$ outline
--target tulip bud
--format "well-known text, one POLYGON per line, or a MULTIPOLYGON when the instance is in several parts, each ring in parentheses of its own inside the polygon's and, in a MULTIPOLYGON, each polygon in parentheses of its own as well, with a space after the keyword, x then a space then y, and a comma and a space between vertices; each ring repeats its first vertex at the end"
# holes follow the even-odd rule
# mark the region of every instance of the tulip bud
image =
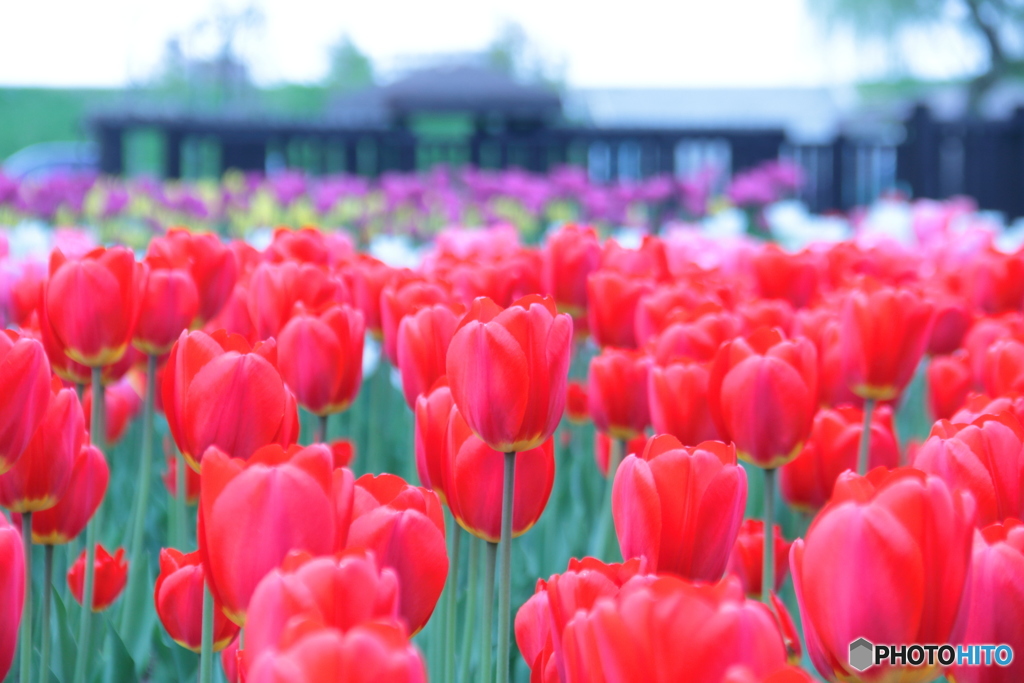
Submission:
MULTIPOLYGON (((469 532, 492 543, 498 543, 501 533, 501 519, 504 473, 502 456, 473 435, 457 408, 452 407, 448 424, 446 456, 442 465, 442 473, 448 505, 459 524, 469 532)), ((515 460, 515 482, 512 529, 513 537, 521 536, 538 521, 548 501, 554 484, 555 466, 553 439, 548 438, 541 446, 517 453, 515 460)))
POLYGON ((530 450, 540 445, 553 434, 561 418, 564 407, 572 334, 571 318, 565 314, 557 314, 553 300, 530 295, 503 310, 487 298, 476 299, 449 345, 446 367, 453 398, 467 424, 488 446, 502 453, 530 450))
POLYGON ((44 296, 47 319, 69 358, 88 367, 106 366, 117 362, 125 353, 131 340, 139 314, 139 292, 145 278, 144 268, 136 262, 131 251, 122 246, 109 249, 97 248, 78 260, 69 260, 58 248, 52 253, 44 296))
POLYGON ((650 422, 647 386, 651 368, 651 359, 642 352, 608 348, 592 359, 590 363, 587 395, 590 414, 597 428, 615 439, 629 440, 644 432, 650 422))
MULTIPOLYGON (((92 605, 92 612, 101 612, 108 608, 120 595, 127 583, 128 563, 124 558, 125 550, 119 547, 113 556, 99 543, 95 547, 94 570, 94 589, 92 605)), ((85 573, 86 552, 84 549, 68 571, 67 579, 72 595, 80 605, 83 600, 83 588, 85 573)))
POLYGON ((4 516, 0 514, 0 603, 3 607, 0 611, 0 680, 5 677, 10 668, 18 642, 19 630, 25 594, 25 562, 22 538, 19 532, 4 516))
POLYGON ((74 389, 62 389, 60 380, 53 378, 51 399, 44 418, 21 457, 16 461, 13 467, 0 477, 0 505, 18 513, 42 511, 54 507, 66 493, 76 457, 85 441, 85 421, 81 406, 74 389))
MULTIPOLYGON (((202 604, 205 587, 203 567, 199 551, 187 554, 174 549, 166 548, 160 552, 160 572, 156 580, 154 597, 157 614, 168 635, 181 646, 194 652, 200 652, 202 643, 202 604)), ((240 628, 226 617, 220 605, 214 604, 213 652, 221 652, 237 635, 240 628)))
POLYGON ((301 313, 290 319, 280 332, 278 342, 278 364, 282 377, 301 405, 314 414, 322 416, 346 410, 355 398, 362 380, 363 347, 365 334, 362 313, 350 307, 334 305, 317 315, 301 313))
POLYGON ((198 541, 208 585, 229 618, 244 627, 249 603, 258 582, 293 550, 304 550, 314 554, 330 553, 335 541, 333 482, 333 458, 327 446, 317 445, 302 448, 295 446, 286 451, 276 444, 260 448, 248 461, 230 457, 213 447, 205 453, 201 476, 198 541))
MULTIPOLYGON (((1015 654, 1024 651, 1024 635, 1020 627, 1020 615, 1024 607, 1024 523, 1015 518, 1002 524, 995 524, 974 533, 970 585, 965 591, 966 600, 963 610, 963 633, 958 642, 966 644, 1006 644, 1013 648, 1015 654)), ((1015 656, 1010 666, 953 666, 950 673, 958 683, 1010 683, 1024 678, 1024 660, 1015 656)))
MULTIPOLYGON (((969 569, 974 507, 968 495, 952 492, 941 479, 907 467, 889 472, 879 467, 862 478, 848 471, 838 479, 832 501, 819 513, 803 539, 795 540, 790 553, 790 563, 809 654, 819 673, 829 679, 857 679, 862 675, 849 665, 849 645, 858 638, 893 645, 948 643, 952 637, 969 569)), ((937 665, 930 668, 886 663, 872 669, 872 680, 931 680, 941 672, 937 665)))
POLYGON ((347 540, 347 548, 362 548, 373 552, 381 566, 391 568, 398 576, 400 588, 399 613, 413 635, 422 629, 429 619, 444 587, 449 567, 442 507, 435 493, 422 488, 411 486, 395 475, 384 474, 379 476, 365 475, 356 480, 351 524, 347 540))
POLYGON ((709 379, 709 407, 721 434, 734 442, 740 458, 763 468, 775 468, 795 458, 811 429, 817 398, 817 359, 813 344, 806 339, 785 340, 779 331, 763 328, 746 338, 737 339, 722 346, 716 356, 709 379))
POLYGON ((16 332, 5 330, 0 335, 0 474, 11 468, 21 456, 32 438, 37 428, 45 418, 51 395, 50 367, 42 345, 34 339, 19 336, 16 332))
POLYGON ((747 484, 744 470, 737 464, 735 447, 718 442, 706 442, 695 447, 685 448, 670 434, 651 438, 642 454, 625 457, 615 477, 612 493, 613 518, 623 558, 643 557, 651 571, 668 572, 696 581, 718 581, 724 572, 742 520, 746 503, 747 484))
POLYGON ((102 452, 92 445, 86 445, 81 448, 75 458, 66 490, 55 506, 35 513, 32 518, 33 543, 45 545, 58 545, 68 543, 83 531, 103 500, 109 480, 109 470, 102 452))
MULTIPOLYGON (((747 519, 742 524, 735 544, 729 557, 727 572, 739 578, 746 594, 753 599, 759 599, 762 594, 764 545, 765 541, 764 521, 756 519, 747 519)), ((775 562, 773 591, 778 592, 788 573, 789 567, 789 549, 792 543, 785 540, 778 525, 773 525, 774 562, 775 562)))

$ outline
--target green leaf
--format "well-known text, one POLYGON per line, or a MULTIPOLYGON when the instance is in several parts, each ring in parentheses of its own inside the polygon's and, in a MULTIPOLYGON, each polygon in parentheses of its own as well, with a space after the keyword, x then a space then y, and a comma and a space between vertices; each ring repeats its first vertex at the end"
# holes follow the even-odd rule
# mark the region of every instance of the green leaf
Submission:
POLYGON ((107 625, 110 658, 106 664, 106 683, 137 683, 137 679, 135 663, 117 632, 104 613, 103 622, 107 625))
POLYGON ((128 584, 125 593, 122 608, 124 617, 121 622, 122 627, 119 631, 127 648, 135 661, 141 666, 145 666, 152 644, 152 634, 156 619, 155 608, 152 601, 152 578, 150 574, 148 553, 143 552, 139 565, 130 568, 128 584))
POLYGON ((51 654, 51 671, 60 683, 66 683, 71 680, 74 670, 77 645, 69 627, 68 615, 59 592, 55 587, 51 587, 54 613, 55 618, 51 619, 51 628, 55 633, 55 650, 51 654))

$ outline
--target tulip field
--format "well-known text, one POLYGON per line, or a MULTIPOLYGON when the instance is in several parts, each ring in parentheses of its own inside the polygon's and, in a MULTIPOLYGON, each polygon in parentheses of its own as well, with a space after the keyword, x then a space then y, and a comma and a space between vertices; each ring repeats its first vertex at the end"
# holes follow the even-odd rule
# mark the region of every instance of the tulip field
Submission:
POLYGON ((0 679, 6 682, 489 683, 798 683, 818 680, 872 683, 1020 683, 1024 676, 1024 254, 967 201, 898 201, 905 229, 887 232, 864 211, 845 218, 848 233, 780 246, 765 209, 800 185, 796 169, 772 163, 717 187, 707 178, 603 187, 574 172, 401 176, 382 180, 232 177, 207 185, 97 179, 15 183, 1 177, 0 289, 0 679), (698 223, 727 206, 742 208, 747 232, 724 237, 698 223))

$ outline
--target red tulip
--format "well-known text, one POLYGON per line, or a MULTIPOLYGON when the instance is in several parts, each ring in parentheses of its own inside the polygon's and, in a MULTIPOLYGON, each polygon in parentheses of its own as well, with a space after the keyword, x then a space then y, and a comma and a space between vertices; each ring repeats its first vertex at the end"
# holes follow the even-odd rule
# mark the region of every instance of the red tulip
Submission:
POLYGON ((351 526, 348 534, 347 547, 367 549, 374 552, 381 566, 393 569, 400 579, 400 613, 412 634, 420 631, 429 619, 444 587, 448 571, 448 562, 443 514, 440 502, 434 493, 423 488, 411 486, 395 475, 384 474, 379 476, 365 475, 356 480, 351 526))
POLYGON ((278 336, 297 309, 315 312, 320 312, 334 304, 348 303, 351 298, 347 288, 342 281, 319 266, 288 261, 281 263, 262 263, 253 271, 247 287, 249 312, 258 339, 263 340, 278 336))
POLYGON ((0 679, 5 677, 10 668, 18 641, 19 631, 25 593, 25 562, 22 538, 19 532, 4 516, 0 514, 0 608, 0 664, 0 679))
MULTIPOLYGON (((602 432, 596 432, 594 438, 594 452, 595 462, 602 475, 607 479, 611 456, 611 449, 619 446, 614 444, 612 439, 602 432)), ((622 459, 629 455, 639 455, 643 453, 649 440, 646 435, 642 434, 626 443, 625 450, 619 457, 620 465, 622 459)))
MULTIPOLYGON (((91 369, 69 358, 65 344, 58 339, 46 315, 46 305, 42 305, 37 309, 39 325, 38 337, 44 346, 53 373, 69 383, 89 385, 91 381, 91 369)), ((123 356, 116 363, 102 367, 102 381, 106 384, 122 378, 136 363, 139 358, 139 353, 133 346, 129 346, 123 356)))
POLYGON ((828 308, 800 309, 795 317, 793 326, 794 336, 802 336, 811 340, 816 347, 818 360, 818 404, 829 407, 845 404, 862 407, 865 399, 853 393, 847 384, 843 369, 841 342, 842 330, 838 314, 828 308))
POLYGON ((578 381, 567 381, 565 414, 572 423, 579 424, 584 424, 590 420, 589 407, 589 398, 586 383, 578 381))
POLYGON ((1014 339, 1001 339, 994 341, 984 352, 982 363, 982 381, 986 393, 995 396, 1003 395, 1024 390, 1024 342, 1014 339))
POLYGON ((775 244, 768 244, 758 251, 752 261, 752 272, 755 278, 760 296, 765 299, 782 299, 788 301, 793 307, 800 308, 808 306, 817 298, 824 264, 819 254, 808 251, 793 253, 785 252, 775 244))
POLYGON ((587 326, 595 342, 600 346, 613 346, 623 348, 637 348, 637 339, 634 328, 634 317, 640 297, 654 289, 653 283, 611 271, 598 271, 591 274, 587 280, 588 306, 587 317, 587 326))
POLYGON ((278 649, 289 623, 299 618, 306 618, 343 632, 370 622, 398 622, 399 592, 398 578, 393 570, 379 567, 372 554, 361 550, 352 550, 333 557, 310 558, 305 555, 289 557, 282 568, 273 570, 260 582, 251 600, 243 659, 249 668, 263 654, 278 649))
POLYGON ((983 527, 1012 518, 1024 518, 1024 428, 1014 416, 1005 413, 1000 415, 986 415, 978 418, 971 425, 955 424, 942 420, 933 426, 929 439, 918 449, 913 462, 914 467, 942 478, 951 489, 970 491, 977 506, 977 526, 983 527))
POLYGON ((131 251, 122 246, 109 249, 98 248, 78 260, 68 260, 58 248, 52 252, 44 295, 46 317, 69 358, 88 367, 112 365, 123 356, 132 338, 139 312, 139 293, 145 278, 144 268, 136 262, 131 251))
POLYGON ((363 314, 366 322, 367 329, 379 339, 381 338, 381 294, 384 287, 391 283, 403 271, 397 271, 376 259, 364 254, 358 254, 356 258, 351 265, 350 276, 352 293, 356 304, 363 314))
POLYGON ((615 598, 600 601, 587 613, 577 615, 563 632, 567 681, 601 680, 610 683, 629 683, 634 681, 706 683, 719 683, 730 668, 739 665, 747 666, 755 675, 764 676, 786 666, 786 649, 774 617, 762 603, 745 599, 738 581, 728 579, 714 585, 692 584, 672 575, 655 577, 638 577, 625 584, 615 598))
POLYGON ((344 439, 338 439, 327 444, 331 451, 333 458, 333 465, 335 469, 349 467, 354 460, 356 456, 355 444, 351 441, 344 439))
POLYGON ((247 679, 247 674, 243 670, 240 662, 241 656, 239 649, 240 642, 237 636, 220 654, 220 658, 223 672, 228 683, 240 683, 247 679))
POLYGON ((579 613, 591 610, 599 599, 614 597, 625 583, 641 571, 641 562, 635 559, 621 564, 606 564, 592 557, 581 559, 570 559, 567 571, 562 574, 552 576, 547 580, 538 580, 535 593, 519 610, 515 618, 515 637, 521 653, 532 670, 531 680, 555 683, 565 677, 562 642, 562 634, 569 622, 579 613))
POLYGON ((743 468, 736 463, 736 448, 717 442, 706 442, 695 447, 685 448, 671 435, 660 435, 651 439, 642 454, 624 458, 615 477, 612 494, 613 519, 623 557, 644 557, 651 571, 669 572, 697 581, 716 581, 721 578, 740 527, 746 503, 747 482, 743 468))
POLYGON ((550 234, 541 252, 543 260, 542 275, 543 293, 553 296, 560 311, 571 314, 576 319, 585 317, 588 305, 587 288, 587 277, 600 266, 601 248, 596 232, 593 227, 568 224, 550 234))
POLYGON ((931 680, 940 674, 938 667, 924 668, 882 665, 862 673, 851 670, 848 660, 850 643, 861 637, 878 644, 949 643, 954 628, 969 567, 973 522, 973 505, 968 497, 951 491, 941 479, 907 467, 888 472, 878 467, 863 478, 848 472, 839 478, 831 503, 814 519, 804 539, 795 540, 789 557, 808 650, 819 673, 831 680, 847 679, 864 681, 931 680))
POLYGON ((34 513, 32 519, 33 543, 47 545, 58 545, 67 543, 76 537, 83 531, 103 500, 109 480, 109 470, 102 452, 92 445, 85 445, 76 455, 67 487, 63 495, 54 507, 34 513))
POLYGON ((961 291, 976 307, 989 314, 996 314, 1012 310, 1019 311, 1024 303, 1024 259, 1020 253, 1004 254, 991 247, 975 253, 957 274, 961 291))
POLYGON ((734 314, 723 311, 706 313, 691 321, 677 321, 670 324, 651 343, 652 354, 659 364, 667 364, 675 360, 686 359, 701 362, 711 361, 721 345, 739 335, 741 322, 734 314))
POLYGON ((138 294, 140 309, 138 320, 134 333, 133 343, 141 351, 149 355, 162 355, 168 352, 183 330, 187 330, 197 318, 199 311, 199 292, 190 272, 182 268, 175 268, 163 259, 148 257, 145 262, 149 272, 138 294))
POLYGON ((415 450, 417 470, 421 485, 431 489, 438 495, 442 502, 446 502, 445 484, 443 474, 444 462, 447 453, 448 427, 449 419, 454 403, 446 379, 441 378, 429 392, 422 394, 417 398, 414 410, 415 416, 415 450))
MULTIPOLYGON (((95 547, 92 612, 101 612, 108 608, 120 595, 127 583, 128 563, 124 558, 125 550, 119 547, 113 556, 99 543, 95 547)), ((69 570, 67 576, 67 582, 73 596, 78 603, 82 604, 85 573, 86 552, 84 549, 69 570)))
MULTIPOLYGON (((172 548, 165 548, 160 551, 160 571, 155 584, 154 597, 157 614, 168 635, 181 646, 198 653, 202 644, 202 607, 204 588, 204 570, 199 551, 186 554, 172 548)), ((213 652, 221 652, 237 635, 240 628, 226 617, 220 605, 214 605, 213 652)))
POLYGON ((223 308, 234 290, 239 272, 239 264, 235 254, 212 233, 192 233, 184 228, 171 228, 164 237, 154 237, 149 244, 147 258, 158 258, 176 268, 188 269, 196 286, 199 300, 197 323, 201 324, 214 318, 223 308))
POLYGON ((23 337, 12 331, 4 330, 0 335, 0 475, 14 466, 28 445, 38 427, 45 418, 51 395, 50 367, 41 343, 31 338, 23 337))
POLYGON ((444 376, 447 350, 459 322, 459 315, 449 306, 439 304, 425 307, 416 312, 403 317, 398 327, 396 347, 397 365, 401 372, 403 394, 410 408, 414 408, 418 396, 428 391, 440 377, 444 376))
MULTIPOLYGON (((965 592, 966 598, 962 616, 963 634, 957 641, 967 644, 1006 644, 1013 648, 1015 654, 1024 651, 1024 631, 1020 618, 1024 605, 1024 522, 1014 519, 975 532, 971 563, 972 567, 970 586, 965 592)), ((959 683, 1010 683, 1024 679, 1024 660, 1016 656, 1010 666, 953 666, 950 675, 959 683)))
POLYGON ((607 240, 603 245, 601 257, 601 268, 634 276, 648 277, 661 281, 668 279, 671 275, 668 265, 668 258, 664 242, 658 237, 648 235, 644 237, 638 249, 623 247, 614 239, 607 240))
POLYGON ((700 284, 701 280, 691 278, 669 286, 663 285, 641 296, 637 304, 634 316, 634 327, 637 346, 646 346, 673 324, 689 322, 709 314, 722 311, 721 299, 717 292, 709 292, 700 284))
MULTIPOLYGON (((274 230, 272 242, 264 251, 264 259, 276 263, 290 260, 300 263, 313 263, 326 266, 336 262, 341 254, 336 251, 332 251, 332 247, 341 246, 336 242, 330 245, 328 238, 333 238, 336 234, 326 234, 313 227, 304 227, 296 230, 286 227, 279 227, 274 230)), ((347 247, 351 252, 351 243, 347 247)))
POLYGON ((260 341, 257 337, 256 330, 248 309, 248 289, 240 283, 235 288, 217 315, 209 320, 201 329, 211 334, 221 330, 240 335, 253 345, 260 341))
POLYGON ((817 359, 813 344, 804 337, 786 341, 779 331, 763 328, 748 337, 737 339, 722 346, 715 358, 709 379, 709 407, 720 433, 734 442, 740 458, 764 468, 774 468, 794 459, 810 431, 816 406, 817 390, 817 359))
MULTIPOLYGON (((177 465, 178 461, 177 457, 172 454, 168 454, 166 460, 167 467, 163 475, 163 481, 170 497, 177 497, 177 465)), ((185 467, 186 481, 186 502, 189 504, 197 504, 199 498, 201 477, 199 473, 195 472, 191 467, 185 467)))
POLYGON ((948 295, 943 292, 934 291, 929 293, 929 298, 936 307, 933 324, 927 347, 927 353, 931 355, 944 355, 951 354, 960 347, 968 330, 973 322, 974 317, 967 302, 957 297, 948 295))
POLYGON ((10 470, 0 476, 0 505, 18 513, 35 512, 52 508, 66 493, 76 457, 85 441, 85 421, 81 406, 74 389, 62 389, 59 379, 53 378, 52 395, 44 418, 22 455, 10 470))
POLYGON ((326 446, 293 447, 286 451, 277 444, 261 448, 247 461, 231 457, 213 447, 204 455, 199 512, 199 546, 210 590, 229 618, 244 627, 249 601, 260 580, 280 563, 290 550, 305 550, 315 554, 327 554, 335 543, 335 501, 333 493, 333 456, 326 446))
POLYGON ((651 359, 642 352, 607 348, 591 360, 588 376, 588 399, 590 414, 597 428, 615 438, 629 440, 644 432, 650 422, 647 387, 651 366, 651 359))
POLYGON ((810 674, 796 666, 786 666, 762 677, 755 675, 748 667, 738 666, 730 669, 721 683, 814 683, 814 679, 810 674))
POLYGON ((319 628, 307 621, 299 621, 289 630, 279 651, 268 653, 254 664, 247 677, 247 683, 319 683, 325 681, 344 681, 348 683, 427 683, 425 663, 419 652, 408 640, 401 626, 370 624, 356 627, 344 633, 334 628, 319 628))
POLYGON ((867 399, 892 400, 899 396, 914 374, 928 343, 932 327, 933 305, 913 291, 868 283, 864 287, 852 290, 847 295, 842 311, 840 344, 844 374, 847 384, 857 395, 867 399))
MULTIPOLYGON (((142 398, 129 380, 124 378, 105 386, 105 401, 104 405, 105 415, 105 431, 107 444, 115 444, 119 442, 131 420, 142 411, 142 398)), ((91 415, 92 403, 92 388, 90 384, 83 392, 82 409, 85 415, 91 415)))
MULTIPOLYGON (((443 485, 452 514, 462 527, 471 533, 492 543, 498 543, 501 533, 501 504, 504 474, 502 457, 473 434, 456 407, 452 408, 448 425, 446 457, 442 465, 443 485)), ((515 484, 512 527, 513 537, 521 536, 538 521, 549 499, 554 482, 555 470, 553 439, 548 438, 541 446, 517 453, 515 460, 515 484)))
POLYGON ((757 299, 742 302, 737 306, 736 311, 741 320, 743 329, 748 333, 762 327, 777 328, 787 334, 791 333, 795 319, 795 311, 788 301, 780 299, 757 299))
MULTIPOLYGON (((759 599, 762 594, 764 541, 764 521, 757 519, 748 519, 743 522, 728 561, 727 572, 739 578, 746 594, 753 599, 759 599)), ((789 570, 789 549, 792 543, 785 540, 778 525, 773 525, 774 562, 775 562, 773 591, 779 592, 789 570)))
POLYGON ((278 362, 282 378, 295 394, 300 405, 317 415, 325 415, 343 411, 348 408, 358 392, 362 379, 363 346, 365 333, 362 314, 352 307, 334 305, 318 315, 301 313, 292 318, 280 332, 278 362))
POLYGON ((407 280, 387 285, 381 290, 380 307, 381 326, 383 337, 383 349, 385 356, 393 366, 398 366, 397 346, 398 340, 398 328, 403 318, 429 306, 449 303, 451 296, 447 289, 440 284, 418 280, 407 280))
POLYGON ((572 330, 571 318, 565 314, 556 314, 553 299, 528 296, 503 310, 487 298, 477 299, 462 321, 449 347, 446 365, 448 379, 456 406, 472 430, 490 447, 501 452, 518 452, 538 447, 553 434, 562 416, 571 348, 572 330))
POLYGON ((289 443, 297 420, 294 400, 286 389, 275 365, 277 353, 273 342, 259 343, 252 349, 241 336, 219 332, 212 335, 198 331, 182 334, 170 353, 163 375, 163 405, 174 440, 191 467, 198 470, 200 459, 209 447, 215 446, 231 457, 248 458, 259 448, 271 443, 289 443))
MULTIPOLYGON (((782 497, 788 504, 801 511, 813 512, 827 504, 839 475, 846 470, 856 470, 861 437, 863 430, 863 411, 849 406, 842 406, 835 409, 823 409, 815 416, 811 434, 797 458, 780 469, 779 485, 782 497)), ((882 467, 895 468, 899 463, 899 449, 892 425, 892 412, 888 406, 880 406, 872 416, 869 468, 882 467)))
POLYGON ((672 435, 685 445, 693 445, 710 440, 718 440, 720 436, 708 409, 708 390, 709 370, 706 364, 694 362, 678 361, 664 366, 655 366, 651 368, 646 390, 652 425, 655 433, 672 435))
POLYGON ((953 355, 935 357, 928 364, 927 373, 928 399, 932 417, 936 419, 949 419, 963 406, 972 388, 972 379, 969 358, 963 350, 953 355))
MULTIPOLYGON (((975 384, 981 386, 999 378, 989 377, 995 358, 990 358, 988 352, 1000 340, 1005 339, 1024 340, 1024 316, 1017 313, 1010 313, 997 318, 982 318, 972 326, 966 335, 962 345, 969 355, 975 384)), ((1012 353, 1010 359, 1020 354, 1012 353)), ((1012 382, 1016 377, 1007 378, 1012 382)))

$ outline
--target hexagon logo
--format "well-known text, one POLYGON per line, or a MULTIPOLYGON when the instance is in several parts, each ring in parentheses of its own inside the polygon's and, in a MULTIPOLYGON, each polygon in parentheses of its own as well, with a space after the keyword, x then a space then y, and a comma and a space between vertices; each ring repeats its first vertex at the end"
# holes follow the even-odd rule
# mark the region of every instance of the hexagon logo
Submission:
POLYGON ((849 653, 849 662, 851 666, 858 671, 864 671, 873 665, 873 644, 864 638, 860 638, 850 644, 849 653))

